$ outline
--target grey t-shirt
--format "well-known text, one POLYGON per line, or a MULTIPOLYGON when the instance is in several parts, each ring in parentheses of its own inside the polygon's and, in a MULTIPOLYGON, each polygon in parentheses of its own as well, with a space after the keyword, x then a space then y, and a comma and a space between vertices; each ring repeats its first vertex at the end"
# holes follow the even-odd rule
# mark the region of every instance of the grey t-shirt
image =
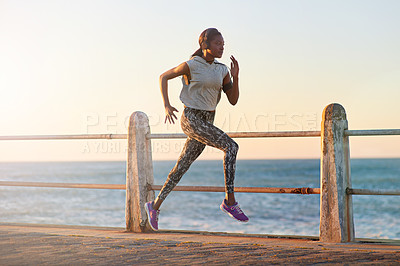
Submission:
POLYGON ((215 60, 212 64, 207 63, 205 59, 199 56, 195 56, 186 62, 190 70, 191 79, 187 85, 183 77, 182 79, 183 87, 180 95, 180 99, 185 106, 192 108, 201 110, 214 111, 221 97, 221 91, 224 77, 229 73, 227 66, 215 60))

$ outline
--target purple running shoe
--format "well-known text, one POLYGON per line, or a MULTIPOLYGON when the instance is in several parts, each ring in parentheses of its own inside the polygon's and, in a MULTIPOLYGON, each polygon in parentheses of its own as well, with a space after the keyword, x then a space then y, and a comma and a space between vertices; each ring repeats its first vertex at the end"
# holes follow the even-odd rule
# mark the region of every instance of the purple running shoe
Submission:
POLYGON ((235 204, 231 206, 229 206, 226 204, 226 200, 224 199, 220 206, 220 209, 225 212, 230 216, 235 219, 241 222, 248 222, 249 220, 249 219, 244 213, 237 202, 235 202, 235 204))
POLYGON ((155 231, 158 231, 158 217, 160 210, 157 210, 153 209, 153 202, 151 201, 152 202, 147 202, 145 205, 145 207, 149 223, 150 227, 155 231))

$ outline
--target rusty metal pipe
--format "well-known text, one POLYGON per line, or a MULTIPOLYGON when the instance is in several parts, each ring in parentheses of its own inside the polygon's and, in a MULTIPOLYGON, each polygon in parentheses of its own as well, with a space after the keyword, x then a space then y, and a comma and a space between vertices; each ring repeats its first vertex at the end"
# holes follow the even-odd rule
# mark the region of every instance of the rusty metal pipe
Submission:
MULTIPOLYGON (((235 192, 252 193, 277 193, 300 194, 320 194, 320 188, 311 188, 307 187, 297 188, 291 188, 269 187, 235 187, 235 192)), ((204 192, 225 192, 225 187, 209 186, 176 186, 173 191, 183 191, 204 192)), ((150 190, 161 190, 162 186, 160 185, 149 185, 148 188, 150 190)))

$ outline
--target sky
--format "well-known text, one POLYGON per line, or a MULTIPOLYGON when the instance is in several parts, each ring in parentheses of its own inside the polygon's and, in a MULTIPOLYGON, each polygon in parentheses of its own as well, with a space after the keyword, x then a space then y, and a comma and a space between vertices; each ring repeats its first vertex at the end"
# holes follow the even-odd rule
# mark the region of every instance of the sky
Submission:
MULTIPOLYGON (((179 122, 174 125, 164 125, 164 109, 158 82, 161 73, 187 60, 198 47, 198 37, 205 28, 214 27, 220 30, 225 40, 225 52, 220 62, 230 65, 229 55, 235 55, 240 65, 240 98, 237 105, 231 106, 224 95, 217 109, 215 125, 228 132, 247 131, 277 131, 320 130, 322 111, 329 103, 340 103, 346 110, 350 129, 400 128, 400 104, 400 33, 400 1, 345 0, 341 1, 307 0, 251 1, 117 1, 82 0, 0 1, 0 135, 42 135, 102 133, 126 134, 130 115, 137 110, 148 114, 152 133, 181 133, 179 122)), ((126 160, 126 140, 74 140, 48 141, 0 141, 0 162, 13 161, 63 161, 126 160)), ((277 138, 273 139, 236 139, 240 146, 238 159, 288 159, 320 157, 320 138, 277 138)), ((400 157, 400 136, 350 137, 351 156, 355 158, 400 157)), ((176 160, 183 145, 183 140, 152 140, 153 156, 154 160, 176 160)), ((179 99, 181 83, 180 78, 169 81, 170 103, 182 113, 183 107, 179 99)), ((200 159, 222 159, 223 153, 208 147, 200 159)))

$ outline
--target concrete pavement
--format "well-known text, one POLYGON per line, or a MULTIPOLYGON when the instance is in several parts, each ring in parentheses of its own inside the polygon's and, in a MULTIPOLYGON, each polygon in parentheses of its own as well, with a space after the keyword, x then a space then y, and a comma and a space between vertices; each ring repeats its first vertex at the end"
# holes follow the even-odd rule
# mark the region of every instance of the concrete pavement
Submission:
POLYGON ((154 233, 129 233, 120 228, 49 225, 11 224, 0 224, 0 265, 137 265, 185 265, 200 264, 223 265, 258 265, 281 264, 287 265, 298 264, 303 265, 368 264, 400 265, 400 241, 357 240, 360 242, 335 244, 329 243, 322 243, 314 238, 286 238, 270 237, 263 235, 251 235, 197 232, 173 231, 161 231, 154 233))

